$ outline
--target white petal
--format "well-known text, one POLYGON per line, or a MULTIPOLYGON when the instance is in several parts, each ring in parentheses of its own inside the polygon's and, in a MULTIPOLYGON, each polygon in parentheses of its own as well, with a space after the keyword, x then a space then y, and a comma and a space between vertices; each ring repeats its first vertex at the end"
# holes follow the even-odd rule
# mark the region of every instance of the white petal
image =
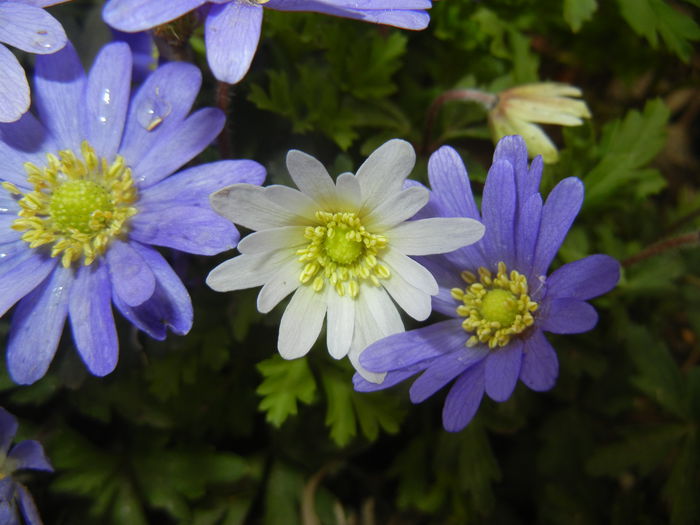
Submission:
POLYGON ((278 341, 278 349, 283 359, 294 359, 304 356, 314 344, 321 330, 326 311, 326 292, 316 293, 311 286, 301 286, 297 290, 286 308, 281 320, 278 341))
POLYGON ((437 282, 432 273, 423 266, 414 260, 393 249, 389 248, 382 255, 382 261, 388 265, 393 274, 398 274, 409 284, 430 295, 436 295, 439 291, 437 282))
POLYGON ((422 208, 427 204, 430 194, 427 189, 419 186, 414 186, 398 193, 392 194, 383 202, 369 213, 363 220, 363 224, 369 229, 374 232, 382 231, 392 228, 398 224, 407 220, 412 217, 422 208))
POLYGON ((362 193, 360 185, 356 177, 351 173, 347 172, 339 175, 336 180, 336 201, 340 211, 354 211, 359 209, 362 204, 362 193))
POLYGON ((467 218, 429 218, 403 223, 385 233, 392 248, 408 255, 425 255, 445 253, 450 252, 478 241, 484 235, 484 225, 475 220, 467 218))
POLYGON ((410 143, 400 139, 394 139, 385 143, 372 153, 360 167, 357 172, 357 179, 360 184, 365 208, 370 211, 389 196, 400 191, 404 181, 415 165, 415 152, 410 143))
POLYGON ((388 279, 381 281, 384 287, 400 307, 413 318, 419 321, 425 320, 430 315, 432 307, 431 300, 431 295, 411 285, 399 274, 396 272, 388 279))
POLYGON ((342 297, 337 294, 334 289, 329 287, 328 296, 327 329, 327 344, 328 350, 331 356, 336 359, 340 359, 348 353, 353 337, 355 317, 355 300, 346 295, 342 297))
POLYGON ((260 230, 290 225, 294 222, 294 216, 288 211, 278 206, 267 199, 264 194, 264 188, 248 184, 236 184, 222 189, 210 195, 211 205, 216 212, 235 223, 253 230, 260 230))
POLYGON ((266 198, 278 206, 297 216, 297 221, 316 221, 315 214, 319 207, 317 203, 307 195, 293 188, 281 185, 272 185, 265 188, 264 194, 266 198))
POLYGON ((250 288, 262 285, 267 281, 288 261, 294 260, 296 256, 292 251, 281 250, 277 252, 252 255, 241 255, 225 261, 212 270, 207 277, 206 282, 212 289, 222 292, 250 288))
POLYGON ((266 229, 251 234, 247 236, 239 242, 237 248, 243 254, 257 254, 274 251, 281 249, 294 247, 305 243, 304 230, 304 226, 286 226, 286 227, 266 229))
POLYGON ((294 182, 300 190, 320 204, 325 207, 332 207, 335 203, 335 186, 332 179, 323 165, 314 157, 298 150, 290 150, 287 155, 286 160, 287 167, 294 182))
POLYGON ((270 311, 289 294, 301 285, 299 278, 303 266, 295 259, 291 259, 274 274, 265 284, 258 295, 257 302, 257 308, 260 313, 267 313, 270 311))

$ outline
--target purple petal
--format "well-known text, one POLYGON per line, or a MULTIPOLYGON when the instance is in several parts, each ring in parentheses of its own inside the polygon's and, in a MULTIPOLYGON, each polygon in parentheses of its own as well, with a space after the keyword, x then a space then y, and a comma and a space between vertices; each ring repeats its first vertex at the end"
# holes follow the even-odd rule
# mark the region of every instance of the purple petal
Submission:
POLYGON ((16 418, 5 409, 0 406, 0 455, 5 455, 7 452, 18 428, 18 424, 16 418))
POLYGON ((429 180, 435 203, 441 212, 441 216, 448 217, 468 217, 480 220, 481 217, 473 197, 469 178, 464 164, 456 151, 448 146, 443 146, 431 155, 428 165, 429 180))
POLYGON ((126 242, 115 239, 111 243, 106 255, 106 261, 108 265, 114 295, 118 296, 124 303, 130 306, 138 306, 147 300, 153 295, 155 288, 155 277, 150 268, 136 250, 126 242))
POLYGON ((496 263, 502 261, 506 263, 507 267, 512 268, 514 261, 514 223, 516 207, 516 189, 512 165, 503 161, 497 161, 490 168, 484 188, 482 203, 482 215, 486 233, 482 241, 485 254, 490 263, 490 270, 495 270, 496 263))
POLYGON ((127 44, 119 42, 105 45, 97 56, 88 76, 85 97, 86 110, 84 123, 87 139, 95 149, 98 156, 104 157, 111 160, 118 150, 121 142, 127 110, 130 98, 132 61, 131 53, 127 44))
POLYGON ((1 481, 0 480, 0 485, 4 484, 7 487, 6 494, 0 494, 0 519, 0 523, 8 525, 22 525, 19 519, 14 502, 15 492, 15 487, 16 483, 9 477, 1 481))
POLYGON ((493 162, 501 161, 505 161, 511 164, 514 169, 518 199, 519 203, 523 204, 534 194, 539 192, 539 187, 541 178, 542 166, 541 158, 534 160, 531 167, 528 171, 528 151, 524 140, 520 135, 505 136, 499 141, 496 147, 493 158, 493 162))
POLYGON ((29 109, 30 101, 30 97, 29 86, 23 69, 14 55, 14 54, 2 45, 0 45, 0 122, 13 122, 17 120, 29 109))
POLYGON ((584 188, 582 183, 578 178, 571 177, 561 181, 552 191, 546 200, 542 209, 542 215, 540 229, 535 255, 533 270, 536 275, 546 275, 547 269, 560 247, 580 209, 583 199, 584 188))
POLYGON ((134 96, 130 105, 120 153, 127 159, 130 165, 134 166, 160 142, 162 138, 169 135, 173 128, 178 128, 189 112, 201 86, 202 75, 198 68, 190 64, 176 62, 163 65, 150 75, 134 96))
POLYGON ((263 182, 266 174, 265 168, 257 162, 249 160, 224 160, 216 162, 195 166, 171 176, 144 191, 141 197, 139 205, 142 209, 149 210, 159 207, 169 207, 174 204, 210 208, 209 195, 222 188, 238 183, 246 183, 260 186, 263 182))
POLYGON ((544 335, 541 330, 535 329, 531 335, 524 341, 523 360, 520 378, 526 386, 535 391, 547 391, 553 387, 557 379, 559 367, 557 355, 554 349, 544 335))
POLYGON ((462 430, 473 418, 480 404, 484 391, 484 360, 481 363, 470 368, 456 380, 446 398, 442 414, 444 429, 450 432, 456 432, 462 430))
POLYGON ((89 266, 82 266, 77 270, 76 277, 69 299, 69 312, 73 336, 77 349, 90 372, 97 376, 103 376, 113 371, 118 361, 118 340, 111 307, 111 285, 106 265, 100 264, 93 264, 89 266))
POLYGON ((145 211, 134 216, 131 220, 132 230, 129 235, 134 239, 145 244, 150 244, 169 247, 185 252, 206 255, 213 255, 234 248, 240 236, 237 230, 231 222, 209 209, 190 206, 174 206, 169 208, 145 211))
POLYGON ((30 162, 36 165, 44 165, 46 161, 45 151, 50 151, 54 152, 58 149, 42 124, 30 113, 25 113, 18 121, 10 123, 0 124, 0 178, 11 182, 22 188, 28 188, 24 166, 24 162, 30 162))
POLYGON ((428 360, 417 364, 412 365, 400 370, 392 371, 388 372, 381 383, 376 383, 368 381, 356 372, 352 377, 354 389, 359 392, 371 392, 385 389, 394 386, 399 383, 424 369, 433 360, 428 360))
POLYGON ((519 206, 516 228, 515 240, 516 248, 515 267, 525 274, 527 279, 537 279, 539 276, 532 274, 531 270, 533 266, 536 245, 540 229, 540 225, 542 209, 542 199, 540 193, 535 193, 528 198, 526 202, 519 206))
POLYGON ((606 293, 616 286, 620 276, 620 265, 618 261, 608 255, 596 254, 574 262, 566 264, 555 271, 547 278, 548 297, 564 298, 568 297, 583 300, 590 299, 606 293))
POLYGON ((19 443, 13 447, 8 456, 10 458, 16 462, 15 470, 25 469, 42 470, 52 472, 53 468, 46 457, 42 446, 38 441, 32 440, 26 440, 19 443))
POLYGON ((53 358, 61 337, 68 309, 68 299, 73 279, 73 270, 57 265, 51 276, 20 301, 13 316, 7 351, 8 370, 13 380, 19 384, 31 384, 43 377, 53 358))
POLYGON ((212 6, 205 23, 205 37, 207 52, 207 59, 213 73, 218 80, 232 84, 239 82, 245 75, 250 67, 259 42, 263 13, 262 6, 239 1, 235 1, 224 4, 212 6))
POLYGON ((42 8, 15 2, 1 2, 0 7, 0 41, 29 53, 42 54, 48 54, 56 52, 66 45, 67 37, 60 23, 42 8))
POLYGON ((109 0, 103 10, 103 19, 109 25, 117 29, 129 32, 142 31, 172 21, 206 3, 206 0, 109 0))
POLYGON ((151 33, 147 31, 132 33, 123 32, 112 28, 113 41, 120 42, 124 42, 129 45, 132 55, 133 66, 132 69, 132 79, 135 83, 140 84, 154 71, 157 66, 158 62, 156 54, 157 49, 151 33))
POLYGON ((221 131, 225 121, 225 115, 217 108, 204 108, 192 114, 176 127, 171 127, 161 135, 150 151, 146 152, 138 162, 132 165, 133 172, 137 181, 142 188, 146 188, 158 182, 176 171, 206 148, 221 131))
POLYGON ((400 369, 428 359, 441 356, 464 346, 468 334, 461 328, 461 319, 452 319, 432 324, 425 327, 392 335, 376 342, 367 347, 360 356, 360 363, 368 370, 375 372, 383 372, 400 369))
POLYGON ((0 244, 11 243, 20 240, 22 233, 11 229, 11 227, 15 220, 18 218, 16 214, 2 214, 0 217, 0 244))
POLYGON ((26 525, 44 525, 41 519, 37 508, 31 495, 25 486, 17 482, 17 488, 19 496, 20 509, 26 525))
POLYGON ((40 119, 52 134, 59 149, 67 149, 79 151, 80 145, 86 136, 82 126, 80 109, 84 104, 84 94, 85 76, 82 66, 75 50, 69 42, 62 50, 50 55, 39 55, 36 60, 33 97, 40 119))
POLYGON ((465 347, 463 343, 459 349, 435 359, 426 370, 413 384, 410 389, 410 398, 413 403, 420 403, 429 397, 466 370, 482 361, 488 354, 488 349, 482 345, 473 348, 465 347))
POLYGON ((513 340, 509 344, 502 348, 491 350, 489 355, 485 361, 485 386, 486 392, 494 401, 501 402, 505 401, 510 398, 521 372, 523 342, 519 340, 513 340))
POLYGON ((133 308, 126 305, 118 297, 114 298, 115 304, 124 316, 132 323, 155 339, 162 340, 166 338, 166 328, 170 327, 175 334, 184 335, 190 330, 193 318, 193 311, 190 297, 180 278, 175 273, 165 259, 154 249, 134 243, 134 247, 148 264, 156 277, 156 288, 151 298, 140 306, 133 308))
POLYGON ((569 334, 582 333, 590 330, 595 327, 598 317, 596 310, 589 304, 581 300, 569 298, 555 299, 548 301, 544 308, 540 325, 541 329, 549 332, 561 334, 569 334))
POLYGON ((29 247, 7 256, 0 266, 0 302, 0 316, 5 314, 9 308, 39 285, 49 274, 57 264, 57 260, 46 257, 29 247))

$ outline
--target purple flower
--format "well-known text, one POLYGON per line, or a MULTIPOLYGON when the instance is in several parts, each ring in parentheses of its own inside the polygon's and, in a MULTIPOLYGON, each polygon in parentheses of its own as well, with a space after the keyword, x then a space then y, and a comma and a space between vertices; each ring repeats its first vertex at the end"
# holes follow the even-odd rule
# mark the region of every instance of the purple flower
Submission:
POLYGON ((101 377, 113 371, 118 359, 118 341, 111 307, 112 301, 127 320, 156 339, 165 339, 167 326, 180 335, 188 332, 192 324, 191 300, 181 281, 153 245, 209 256, 235 247, 240 235, 233 225, 210 209, 208 197, 214 190, 236 183, 261 184, 266 171, 252 160, 223 161, 197 166, 170 176, 197 155, 220 133, 225 117, 219 109, 205 108, 188 115, 200 87, 201 74, 195 66, 174 62, 156 69, 134 95, 130 96, 132 56, 126 43, 112 43, 101 49, 89 74, 85 75, 73 47, 37 58, 34 91, 37 118, 29 112, 15 123, 0 125, 0 176, 4 190, 0 194, 0 316, 18 301, 11 324, 7 352, 9 373, 17 383, 30 384, 43 376, 53 358, 67 317, 70 321, 75 345, 90 372, 101 377))
POLYGON ((423 29, 428 25, 429 15, 424 11, 432 6, 430 0, 208 0, 179 0, 175 2, 160 0, 108 0, 103 12, 104 20, 111 26, 117 29, 130 32, 146 30, 171 21, 202 6, 206 10, 205 29, 208 62, 216 78, 224 82, 235 83, 241 80, 248 71, 259 41, 264 8, 285 11, 308 11, 361 20, 415 30, 423 29))
POLYGON ((0 406, 0 522, 4 525, 19 525, 23 523, 30 525, 41 525, 42 522, 32 497, 26 487, 12 478, 14 472, 21 469, 39 470, 53 472, 52 467, 45 456, 41 444, 34 440, 26 440, 14 445, 10 450, 10 445, 18 427, 16 418, 0 406), (17 503, 23 518, 22 522, 17 512, 17 503))
POLYGON ((356 374, 354 380, 357 391, 370 391, 389 387, 419 372, 423 372, 411 386, 410 397, 413 403, 421 402, 455 379, 444 404, 443 423, 447 431, 458 431, 465 427, 476 413, 484 392, 495 401, 504 402, 511 396, 518 379, 534 391, 544 391, 553 387, 558 374, 558 359, 542 331, 560 334, 582 333, 593 328, 598 320, 596 310, 585 301, 610 291, 619 280, 619 263, 607 255, 593 255, 561 267, 548 276, 547 271, 582 204, 584 189, 580 180, 572 177, 561 181, 552 191, 544 203, 538 191, 542 169, 542 159, 538 156, 528 169, 526 147, 521 136, 508 136, 499 141, 484 189, 480 215, 472 194, 467 173, 461 160, 453 149, 445 146, 432 155, 429 162, 429 177, 432 188, 431 200, 424 210, 437 216, 474 218, 484 223, 487 231, 481 241, 450 254, 425 257, 421 262, 435 275, 440 291, 433 299, 433 309, 452 318, 412 331, 390 336, 368 347, 360 357, 360 363, 372 372, 389 372, 381 385, 371 384, 356 374))
MULTIPOLYGON (((1 0, 0 5, 0 41, 23 51, 42 55, 54 53, 66 45, 67 39, 61 24, 42 8, 67 1, 68 0, 1 0)), ((15 122, 30 108, 30 90, 24 71, 15 56, 7 48, 0 44, 0 122, 15 122)))

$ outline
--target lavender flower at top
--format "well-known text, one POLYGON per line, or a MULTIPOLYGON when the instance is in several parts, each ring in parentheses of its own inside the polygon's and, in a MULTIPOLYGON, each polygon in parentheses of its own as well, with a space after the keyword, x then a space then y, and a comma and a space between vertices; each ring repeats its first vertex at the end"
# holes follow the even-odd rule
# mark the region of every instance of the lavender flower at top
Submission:
POLYGON ((542 332, 565 334, 581 333, 593 329, 598 319, 596 311, 586 301, 613 289, 619 278, 619 263, 607 255, 593 255, 561 267, 547 277, 547 271, 582 204, 584 186, 578 178, 566 178, 554 188, 544 204, 538 191, 542 169, 542 158, 537 156, 528 170, 526 145, 520 136, 508 136, 498 143, 484 189, 480 215, 474 200, 465 168, 456 152, 445 146, 430 157, 429 174, 432 193, 428 211, 443 217, 469 217, 482 220, 487 232, 480 242, 450 254, 426 257, 421 262, 436 276, 440 291, 433 299, 433 309, 452 318, 408 332, 389 336, 368 347, 360 357, 360 363, 371 372, 389 372, 381 385, 372 384, 356 374, 354 380, 357 391, 371 391, 389 387, 415 374, 423 372, 410 388, 410 398, 415 403, 421 402, 455 379, 446 399, 443 411, 443 423, 446 430, 457 431, 465 427, 476 413, 484 393, 496 401, 506 401, 511 395, 519 378, 534 391, 545 391, 554 386, 558 373, 558 357, 542 332))
POLYGON ((240 236, 235 227, 208 207, 210 192, 233 183, 261 184, 266 170, 254 161, 221 161, 194 167, 170 176, 204 149, 218 135, 225 121, 220 110, 206 107, 187 116, 200 88, 201 74, 195 66, 173 62, 157 69, 131 98, 132 56, 126 43, 113 43, 100 50, 90 73, 86 76, 72 45, 55 54, 37 57, 34 96, 38 119, 29 112, 16 122, 0 126, 0 205, 0 316, 18 302, 12 321, 7 349, 8 371, 17 383, 31 383, 43 376, 56 350, 66 318, 70 319, 75 345, 91 373, 101 376, 113 371, 118 359, 118 341, 111 306, 112 301, 127 319, 154 338, 165 339, 167 326, 180 335, 189 331, 192 323, 192 305, 185 287, 153 244, 191 253, 209 255, 234 248, 240 236))
POLYGON ((53 472, 52 467, 45 456, 41 444, 34 440, 26 440, 17 444, 10 449, 10 445, 16 433, 18 426, 16 418, 0 406, 0 522, 4 525, 19 525, 23 523, 30 525, 41 525, 42 522, 32 497, 26 487, 13 479, 12 475, 16 470, 26 469, 39 470, 53 472), (18 505, 24 521, 20 521, 17 510, 18 505))
POLYGON ((430 16, 424 11, 432 6, 430 0, 189 0, 173 2, 162 0, 108 0, 102 15, 107 23, 117 29, 130 32, 147 30, 171 21, 191 11, 201 7, 206 14, 205 33, 208 62, 216 78, 224 82, 235 83, 241 80, 248 71, 259 41, 264 8, 286 11, 309 11, 417 30, 426 28, 430 16))
MULTIPOLYGON (((48 54, 58 51, 64 47, 67 41, 65 33, 60 23, 42 8, 61 3, 68 0, 1 0, 0 5, 0 41, 29 53, 48 54)), ((0 44, 0 122, 12 122, 17 120, 30 108, 30 90, 24 71, 12 52, 0 44)))

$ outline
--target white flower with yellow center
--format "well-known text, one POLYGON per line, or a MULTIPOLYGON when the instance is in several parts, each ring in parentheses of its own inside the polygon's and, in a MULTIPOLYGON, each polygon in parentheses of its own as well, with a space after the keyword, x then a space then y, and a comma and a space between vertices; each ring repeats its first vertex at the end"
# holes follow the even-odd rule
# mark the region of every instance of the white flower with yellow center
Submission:
POLYGON ((283 358, 292 359, 305 355, 317 339, 327 315, 327 348, 336 360, 348 355, 355 368, 369 380, 379 382, 384 375, 370 373, 360 367, 358 357, 364 348, 378 339, 404 330, 396 304, 418 321, 426 319, 431 311, 431 296, 439 291, 432 274, 410 257, 449 252, 479 240, 485 232, 482 223, 468 218, 431 218, 409 221, 429 200, 429 191, 418 185, 405 188, 403 183, 415 164, 415 152, 409 143, 395 138, 372 153, 355 174, 343 172, 334 182, 319 160, 294 149, 287 154, 287 167, 298 190, 278 185, 263 188, 247 184, 236 184, 213 194, 211 200, 214 209, 233 222, 256 231, 242 240, 238 246, 241 255, 222 263, 209 274, 207 284, 219 292, 262 286, 257 302, 258 311, 266 314, 288 295, 294 293, 282 317, 277 346, 283 358))

